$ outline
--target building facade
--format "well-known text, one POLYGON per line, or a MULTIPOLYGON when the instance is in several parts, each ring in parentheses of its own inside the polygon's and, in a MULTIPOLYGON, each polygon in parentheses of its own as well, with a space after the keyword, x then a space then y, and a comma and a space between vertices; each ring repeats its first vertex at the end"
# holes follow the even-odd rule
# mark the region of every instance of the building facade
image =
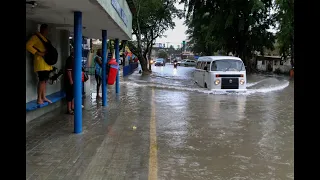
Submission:
POLYGON ((289 74, 289 71, 292 69, 290 61, 290 57, 285 60, 282 59, 281 56, 256 56, 255 58, 256 66, 257 70, 265 72, 273 72, 278 73, 289 74))

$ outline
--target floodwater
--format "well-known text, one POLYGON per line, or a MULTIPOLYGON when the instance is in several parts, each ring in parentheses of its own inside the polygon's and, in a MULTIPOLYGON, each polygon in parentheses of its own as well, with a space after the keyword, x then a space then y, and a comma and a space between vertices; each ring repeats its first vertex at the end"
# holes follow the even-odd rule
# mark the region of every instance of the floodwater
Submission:
POLYGON ((154 92, 154 101, 156 108, 156 129, 158 149, 157 155, 158 161, 158 178, 163 179, 202 179, 225 180, 262 180, 294 179, 293 137, 294 127, 294 82, 287 77, 279 76, 248 75, 248 91, 242 94, 218 93, 198 87, 193 80, 194 67, 179 67, 175 71, 171 64, 164 67, 153 67, 153 74, 149 76, 142 76, 136 72, 127 78, 123 83, 131 88, 148 88, 154 92))
POLYGON ((248 75, 248 92, 239 94, 215 92, 198 87, 193 80, 193 67, 179 67, 175 71, 171 64, 164 67, 153 67, 153 73, 149 76, 143 76, 137 72, 125 78, 121 78, 120 94, 115 95, 114 86, 108 87, 108 106, 102 107, 100 99, 96 100, 95 79, 91 78, 91 97, 86 97, 84 103, 82 125, 84 131, 80 134, 72 134, 74 126, 74 117, 65 113, 65 107, 58 108, 51 112, 26 124, 26 179, 30 180, 37 179, 60 179, 69 180, 73 179, 94 180, 208 180, 285 180, 294 178, 293 138, 294 124, 294 82, 286 77, 276 76, 248 75))

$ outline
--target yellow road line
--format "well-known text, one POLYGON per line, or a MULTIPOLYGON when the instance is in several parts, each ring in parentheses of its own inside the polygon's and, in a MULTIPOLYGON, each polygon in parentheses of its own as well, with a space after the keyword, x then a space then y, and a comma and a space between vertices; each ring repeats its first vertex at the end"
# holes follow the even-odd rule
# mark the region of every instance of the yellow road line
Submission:
POLYGON ((151 105, 151 109, 150 128, 150 140, 149 159, 149 169, 148 180, 157 180, 158 167, 157 158, 157 146, 156 127, 155 111, 154 94, 154 90, 152 87, 151 105))

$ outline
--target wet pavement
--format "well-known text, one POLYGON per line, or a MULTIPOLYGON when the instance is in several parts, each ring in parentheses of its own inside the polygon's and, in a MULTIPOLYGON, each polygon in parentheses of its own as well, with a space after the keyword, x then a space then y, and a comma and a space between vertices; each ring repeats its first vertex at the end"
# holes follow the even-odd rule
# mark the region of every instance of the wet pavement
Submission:
POLYGON ((85 107, 83 111, 83 134, 73 134, 73 116, 63 114, 65 109, 58 109, 51 113, 28 123, 26 131, 26 157, 27 179, 102 179, 113 180, 130 179, 151 180, 162 179, 185 180, 189 179, 232 180, 263 180, 293 179, 293 132, 294 124, 293 117, 294 92, 293 83, 287 77, 254 75, 248 76, 248 91, 243 94, 221 94, 200 88, 192 82, 193 67, 179 67, 175 71, 170 64, 164 67, 153 67, 154 73, 150 76, 142 76, 136 72, 121 81, 121 93, 116 97, 113 86, 109 88, 109 98, 108 107, 101 107, 101 102, 95 99, 96 94, 93 89, 90 97, 85 98, 85 107))

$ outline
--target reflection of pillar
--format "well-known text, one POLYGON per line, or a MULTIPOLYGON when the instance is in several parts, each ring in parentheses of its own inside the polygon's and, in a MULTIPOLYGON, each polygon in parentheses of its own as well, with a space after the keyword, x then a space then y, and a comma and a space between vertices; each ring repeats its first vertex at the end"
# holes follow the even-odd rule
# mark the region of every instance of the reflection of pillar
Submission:
POLYGON ((74 12, 74 67, 73 69, 74 73, 74 77, 73 81, 74 83, 74 113, 75 111, 74 118, 74 132, 77 133, 81 133, 82 131, 82 80, 82 29, 82 13, 80 12, 74 12))
MULTIPOLYGON (((115 39, 115 55, 116 61, 119 65, 119 57, 120 59, 119 52, 119 39, 115 39)), ((118 70, 116 78, 116 93, 119 93, 120 91, 119 76, 119 72, 120 74, 119 70, 118 70)))
POLYGON ((106 76, 106 72, 107 56, 107 32, 106 30, 102 30, 102 106, 106 106, 107 104, 107 89, 106 76))

